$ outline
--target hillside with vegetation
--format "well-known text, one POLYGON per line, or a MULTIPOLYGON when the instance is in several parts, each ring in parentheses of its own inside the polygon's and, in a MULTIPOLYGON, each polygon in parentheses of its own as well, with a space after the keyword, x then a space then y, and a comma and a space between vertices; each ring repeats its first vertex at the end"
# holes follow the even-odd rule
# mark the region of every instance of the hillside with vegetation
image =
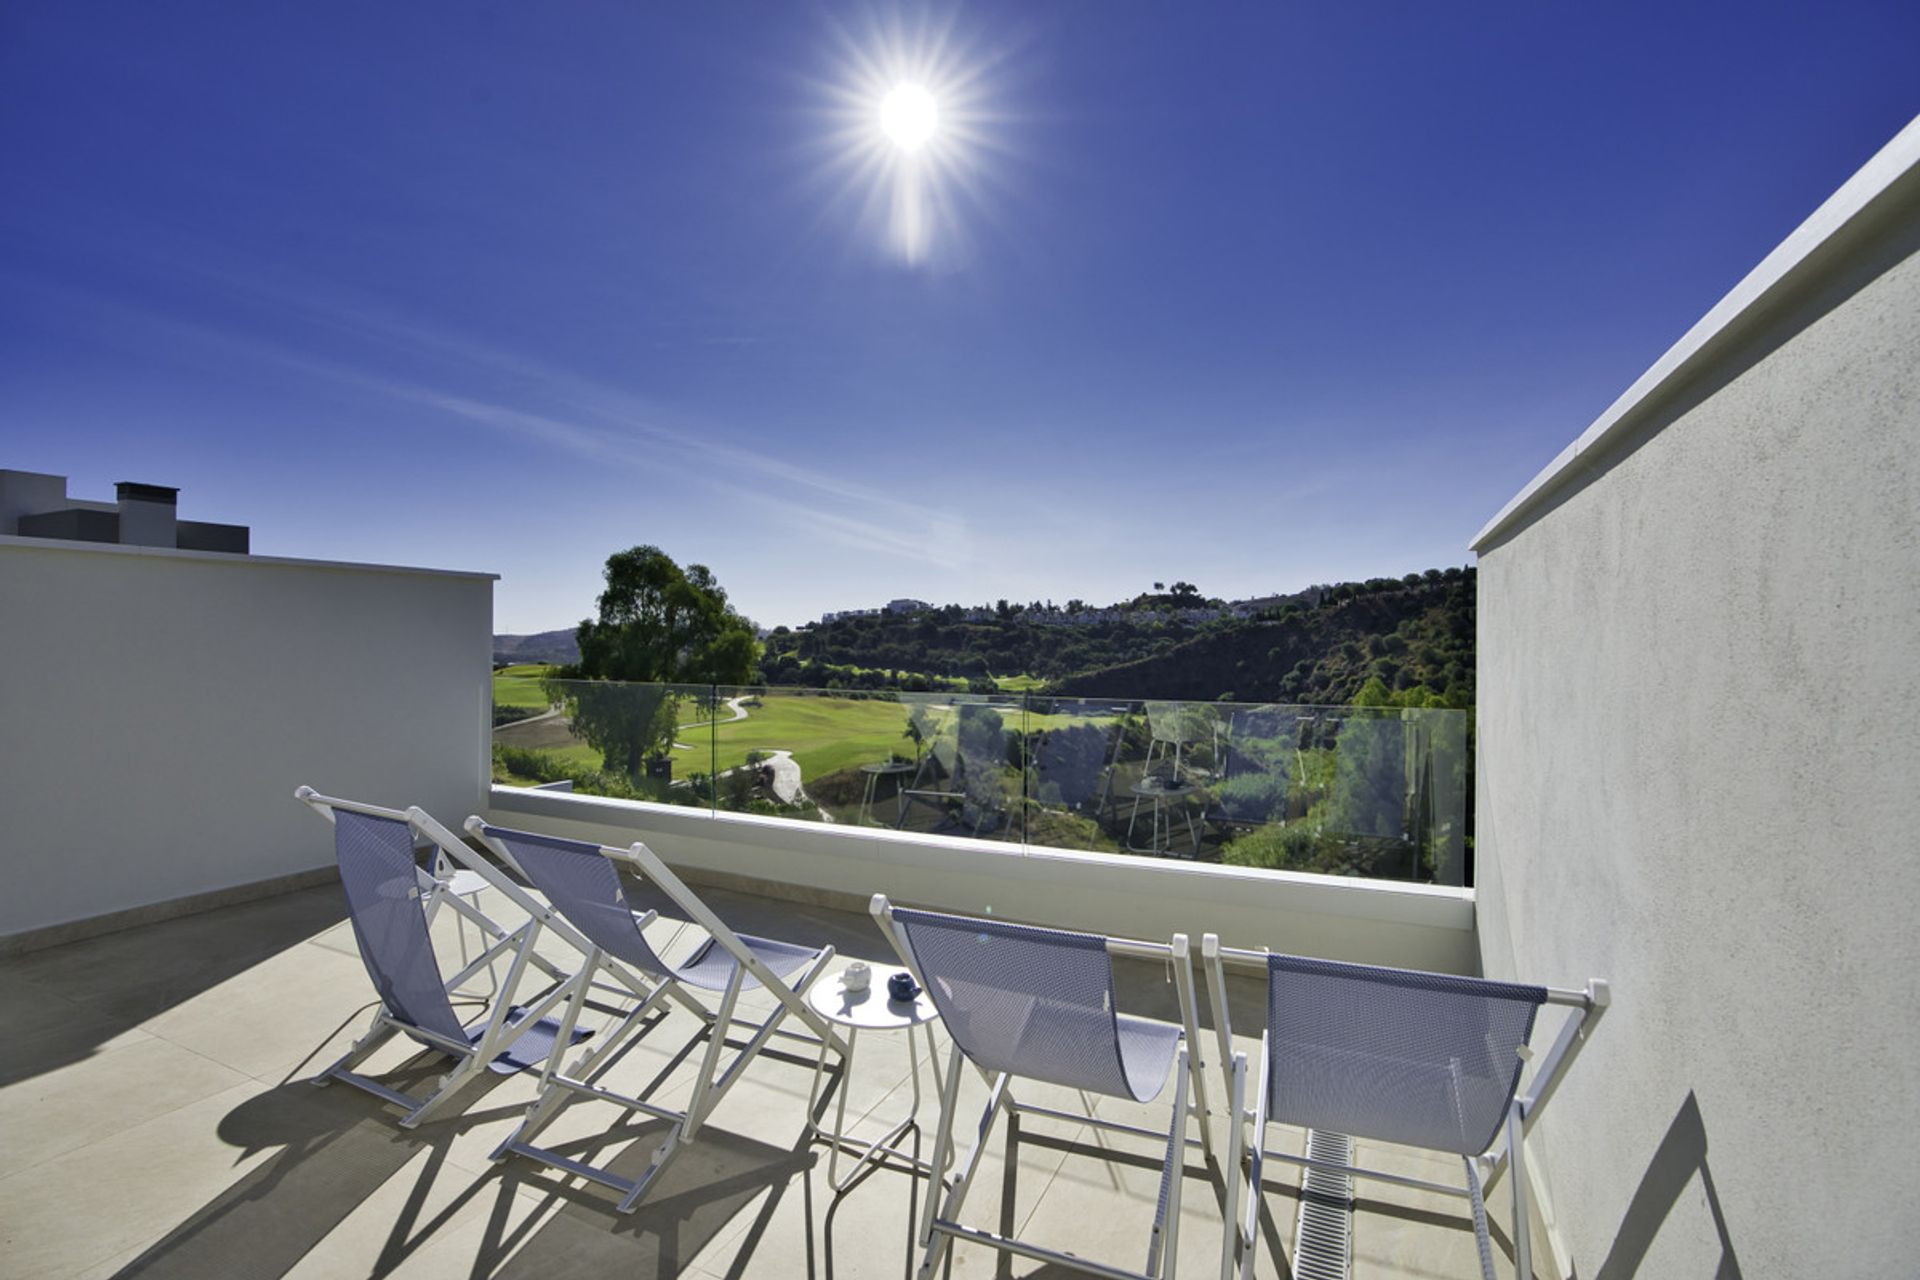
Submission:
POLYGON ((1371 681, 1393 694, 1424 693, 1412 703, 1467 708, 1474 700, 1475 577, 1471 567, 1432 578, 1341 585, 1312 609, 1285 607, 1275 615, 1212 628, 1138 660, 1083 671, 1054 684, 1055 691, 1068 695, 1340 705, 1360 701, 1371 681))
POLYGON ((1229 605, 1182 583, 1105 608, 1035 604, 937 608, 907 602, 757 638, 704 566, 680 566, 655 547, 635 547, 609 557, 597 616, 576 628, 578 663, 504 665, 494 674, 494 780, 507 785, 558 785, 589 794, 820 821, 1258 867, 1459 883, 1470 875, 1471 714, 1472 692, 1475 574, 1455 569, 1311 589, 1296 596, 1229 605), (954 691, 1034 693, 1025 700, 954 698, 954 691))
POLYGON ((1371 679, 1391 692, 1419 691, 1415 700, 1465 708, 1473 700, 1475 575, 1471 566, 1318 588, 1306 598, 1237 617, 1221 602, 1206 600, 1187 584, 1095 612, 1076 600, 1063 608, 1002 602, 991 609, 935 608, 916 613, 841 618, 793 630, 778 627, 766 639, 760 667, 768 684, 853 689, 940 689, 964 684, 978 692, 1039 688, 1064 695, 1335 704, 1352 702, 1371 679))

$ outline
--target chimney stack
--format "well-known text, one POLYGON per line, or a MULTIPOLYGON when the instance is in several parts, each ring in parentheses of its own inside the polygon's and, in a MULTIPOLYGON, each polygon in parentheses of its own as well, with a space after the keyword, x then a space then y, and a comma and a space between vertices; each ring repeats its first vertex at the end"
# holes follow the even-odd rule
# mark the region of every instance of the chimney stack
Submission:
POLYGON ((115 486, 119 517, 119 541, 123 544, 172 548, 178 546, 177 497, 179 489, 132 482, 120 482, 115 486))

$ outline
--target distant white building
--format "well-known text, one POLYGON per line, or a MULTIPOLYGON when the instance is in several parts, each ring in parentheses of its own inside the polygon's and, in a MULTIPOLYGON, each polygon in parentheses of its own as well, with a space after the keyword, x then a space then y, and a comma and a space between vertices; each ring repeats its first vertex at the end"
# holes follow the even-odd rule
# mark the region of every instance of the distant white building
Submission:
POLYGON ((884 607, 886 613, 896 615, 910 615, 932 610, 934 606, 930 602, 909 598, 900 598, 889 601, 884 607))

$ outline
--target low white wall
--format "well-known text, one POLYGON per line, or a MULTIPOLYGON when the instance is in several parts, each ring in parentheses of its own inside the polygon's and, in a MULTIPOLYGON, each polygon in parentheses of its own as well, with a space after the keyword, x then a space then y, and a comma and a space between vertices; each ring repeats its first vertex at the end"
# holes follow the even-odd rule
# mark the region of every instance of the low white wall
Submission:
POLYGON ((1263 946, 1312 956, 1467 973, 1476 966, 1471 892, 1450 888, 1187 864, 1165 859, 1030 849, 979 841, 818 824, 497 786, 491 790, 491 822, 621 846, 641 841, 675 866, 757 879, 837 895, 857 906, 877 891, 905 904, 956 911, 1148 939, 1216 932, 1231 946, 1263 946))
POLYGON ((1920 166, 1917 123, 1813 219, 1493 523, 1479 541, 1477 867, 1482 960, 1489 975, 1556 982, 1609 977, 1615 1003, 1537 1132, 1571 1261, 1584 1277, 1913 1275, 1920 1258, 1920 834, 1920 166))
POLYGON ((0 876, 0 937, 331 865, 328 829, 291 796, 299 784, 371 801, 463 812, 481 804, 487 780, 492 577, 18 538, 0 538, 0 876))

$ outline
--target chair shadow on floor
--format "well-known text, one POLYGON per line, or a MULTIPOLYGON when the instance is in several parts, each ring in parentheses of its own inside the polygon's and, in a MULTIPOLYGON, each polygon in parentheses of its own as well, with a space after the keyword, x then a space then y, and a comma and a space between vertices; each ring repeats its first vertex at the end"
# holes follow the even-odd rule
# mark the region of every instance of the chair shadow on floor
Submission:
MULTIPOLYGON (((318 1088, 307 1078, 292 1079, 235 1107, 220 1122, 220 1137, 245 1155, 277 1146, 277 1155, 235 1183, 119 1271, 116 1277, 246 1280, 273 1280, 284 1275, 376 1192, 424 1153, 426 1159, 403 1206, 392 1222, 375 1274, 385 1274, 430 1237, 435 1222, 419 1223, 429 1189, 445 1170, 447 1151, 460 1132, 520 1109, 484 1109, 485 1095, 506 1078, 489 1074, 471 1085, 463 1114, 410 1131, 397 1127, 394 1111, 366 1093, 342 1086, 318 1088)), ((417 1087, 445 1072, 443 1056, 424 1052, 386 1077, 399 1088, 417 1087)))
MULTIPOLYGON (((719 1128, 707 1127, 671 1163, 644 1201, 629 1214, 616 1213, 618 1193, 600 1187, 555 1182, 551 1173, 521 1160, 504 1164, 473 1272, 506 1280, 545 1280, 564 1275, 614 1275, 637 1278, 677 1276, 728 1228, 751 1201, 770 1190, 748 1230, 748 1252, 798 1174, 809 1172, 817 1157, 804 1140, 789 1149, 719 1128), (543 1201, 517 1229, 510 1224, 509 1213, 530 1191, 542 1195, 543 1201)), ((650 1119, 616 1126, 588 1141, 556 1145, 568 1157, 599 1164, 601 1151, 624 1142, 629 1145, 605 1167, 621 1177, 639 1178, 671 1124, 650 1119)))
MULTIPOLYGON (((812 1209, 812 1178, 820 1156, 804 1126, 791 1146, 783 1147, 727 1129, 724 1108, 674 1160, 644 1200, 629 1215, 616 1212, 620 1192, 574 1180, 562 1181, 550 1170, 520 1159, 501 1164, 494 1200, 470 1274, 510 1280, 548 1280, 557 1275, 616 1275, 641 1278, 677 1276, 724 1233, 752 1201, 765 1195, 751 1223, 745 1226, 730 1275, 743 1274, 785 1197, 797 1183, 812 1209), (510 1220, 517 1204, 526 1215, 517 1227, 510 1220)), ((552 1149, 572 1159, 604 1166, 616 1176, 637 1180, 671 1126, 664 1120, 632 1116, 591 1137, 553 1144, 552 1149), (604 1153, 624 1144, 624 1149, 607 1162, 604 1153)), ((822 1117, 844 1082, 840 1066, 830 1064, 812 1117, 822 1117)), ((812 1072, 813 1059, 770 1047, 759 1058, 812 1072)), ((814 1275, 813 1247, 808 1231, 806 1271, 814 1275)), ((704 1035, 691 1040, 683 1053, 704 1042, 704 1035)))
MULTIPOLYGON (((525 1100, 488 1109, 485 1098, 512 1076, 483 1072, 464 1089, 459 1113, 408 1131, 397 1124, 397 1112, 379 1099, 343 1084, 316 1088, 311 1057, 278 1086, 241 1104, 220 1120, 219 1138, 238 1151, 237 1160, 277 1147, 272 1158, 239 1180, 115 1273, 120 1277, 244 1280, 278 1280, 331 1235, 356 1211, 424 1153, 425 1159, 392 1222, 370 1275, 381 1277, 396 1269, 483 1191, 490 1179, 447 1164, 453 1141, 473 1128, 516 1117, 525 1110, 525 1100), (431 1190, 443 1176, 465 1184, 451 1201, 423 1220, 431 1190)), ((422 1094, 447 1070, 447 1057, 424 1050, 378 1077, 399 1091, 422 1094)), ((648 1089, 656 1087, 705 1040, 695 1036, 659 1069, 648 1089)), ((621 1051, 622 1057, 643 1042, 661 1019, 655 1019, 621 1051)), ((348 1018, 341 1029, 363 1019, 363 1009, 348 1018)))

